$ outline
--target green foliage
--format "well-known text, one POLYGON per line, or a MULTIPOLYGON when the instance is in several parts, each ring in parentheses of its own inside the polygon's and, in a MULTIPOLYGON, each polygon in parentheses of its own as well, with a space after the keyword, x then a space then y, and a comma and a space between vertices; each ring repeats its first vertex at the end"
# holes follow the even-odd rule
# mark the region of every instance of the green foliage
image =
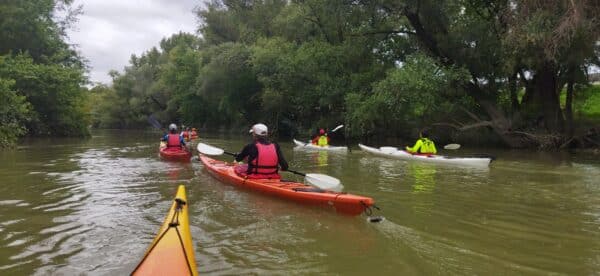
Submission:
POLYGON ((82 86, 85 82, 83 61, 65 41, 65 30, 73 21, 79 10, 70 8, 71 1, 49 0, 28 0, 18 1, 10 0, 0 2, 0 88, 2 95, 1 111, 2 121, 0 139, 0 147, 8 146, 16 142, 17 138, 27 133, 31 135, 79 136, 88 135, 89 114, 90 110, 88 103, 86 91, 82 86), (66 16, 61 20, 55 12, 60 10, 66 16))
POLYGON ((434 60, 422 55, 415 55, 410 57, 402 67, 389 70, 386 78, 374 84, 372 93, 362 96, 356 92, 346 95, 347 119, 350 130, 364 136, 392 130, 397 130, 401 132, 407 129, 422 127, 435 119, 437 115, 446 115, 452 111, 452 105, 447 102, 454 97, 454 102, 460 102, 453 93, 453 87, 455 82, 464 82, 468 76, 465 70, 442 67, 436 64, 434 60))
POLYGON ((582 100, 577 100, 578 104, 576 104, 575 113, 581 115, 579 116, 585 117, 591 119, 600 120, 600 85, 590 85, 580 92, 582 100))
POLYGON ((250 44, 254 42, 258 38, 262 36, 271 36, 275 34, 273 22, 286 5, 288 1, 281 0, 261 1, 229 0, 227 1, 212 1, 205 10, 199 10, 198 15, 203 23, 200 29, 204 38, 209 44, 216 45, 228 42, 242 42, 250 44))
MULTIPOLYGON (((573 112, 575 116, 584 119, 600 120, 600 85, 588 84, 590 85, 576 85, 574 89, 574 95, 573 112)), ((565 109, 566 99, 566 87, 560 91, 560 97, 561 107, 565 109)))
POLYGON ((100 98, 107 103, 97 125, 124 127, 146 126, 145 118, 153 113, 162 121, 209 127, 229 127, 246 126, 260 121, 269 124, 279 135, 294 135, 305 130, 336 125, 344 121, 351 136, 381 135, 388 136, 409 135, 416 129, 436 125, 451 125, 457 129, 492 125, 492 130, 506 141, 506 134, 536 124, 532 118, 553 118, 552 131, 559 129, 562 113, 552 90, 569 80, 579 85, 585 82, 583 71, 591 63, 598 62, 596 41, 598 37, 595 3, 563 0, 553 3, 529 0, 514 2, 499 1, 411 0, 344 1, 216 0, 197 12, 200 22, 199 31, 202 37, 181 33, 162 40, 160 49, 152 49, 140 57, 132 57, 130 64, 122 74, 114 74, 113 87, 100 98))
POLYGON ((219 125, 227 126, 236 125, 246 125, 246 122, 257 120, 260 109, 260 104, 259 99, 256 94, 260 91, 260 85, 252 71, 249 60, 251 53, 249 48, 242 44, 234 43, 225 43, 218 46, 214 46, 209 48, 203 53, 204 63, 197 80, 197 94, 205 99, 208 103, 204 107, 211 111, 209 116, 205 122, 212 126, 219 125))
POLYGON ((65 32, 65 28, 75 19, 75 15, 80 11, 70 9, 70 5, 71 1, 47 0, 9 0, 0 2, 0 45, 0 55, 9 54, 28 53, 36 63, 61 63, 81 66, 82 62, 77 55, 64 40, 65 32), (54 12, 59 9, 64 11, 67 15, 64 20, 58 22, 54 12))
POLYGON ((91 124, 93 127, 104 128, 109 128, 118 124, 118 119, 114 110, 118 108, 117 101, 118 99, 114 89, 105 85, 98 85, 89 90, 89 94, 88 101, 85 108, 88 109, 92 118, 91 124))
POLYGON ((77 68, 67 67, 57 64, 36 64, 28 55, 18 55, 14 57, 1 57, 0 62, 0 77, 15 80, 14 90, 25 97, 32 106, 33 112, 33 118, 26 126, 33 135, 84 136, 88 134, 87 126, 89 122, 83 108, 86 98, 85 92, 81 87, 84 81, 82 71, 77 68))
POLYGON ((31 119, 31 105, 26 101, 25 97, 17 94, 12 88, 14 85, 15 81, 13 80, 0 79, 0 99, 3 99, 0 103, 0 148, 12 146, 16 142, 17 138, 26 133, 25 123, 31 119))

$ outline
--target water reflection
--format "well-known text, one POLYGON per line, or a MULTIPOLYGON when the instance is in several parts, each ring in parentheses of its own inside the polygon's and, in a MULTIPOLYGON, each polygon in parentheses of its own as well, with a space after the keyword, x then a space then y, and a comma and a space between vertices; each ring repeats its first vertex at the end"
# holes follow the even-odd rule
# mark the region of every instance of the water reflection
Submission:
POLYGON ((316 157, 315 156, 317 166, 327 166, 328 164, 328 156, 329 152, 325 151, 320 151, 315 153, 316 157))
POLYGON ((162 165, 163 165, 167 175, 170 180, 174 182, 181 183, 187 182, 188 173, 193 169, 191 163, 181 162, 168 162, 164 161, 162 165))
POLYGON ((413 194, 428 193, 432 193, 435 187, 436 183, 435 184, 436 169, 435 165, 429 164, 425 164, 412 162, 412 163, 407 164, 407 175, 414 177, 414 182, 412 192, 413 194))

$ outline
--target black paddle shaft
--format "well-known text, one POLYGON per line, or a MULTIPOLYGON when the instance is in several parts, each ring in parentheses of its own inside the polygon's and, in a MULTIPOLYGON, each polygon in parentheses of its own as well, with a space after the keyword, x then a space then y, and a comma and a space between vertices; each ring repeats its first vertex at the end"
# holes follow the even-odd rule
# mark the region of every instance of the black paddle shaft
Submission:
POLYGON ((307 175, 304 173, 303 173, 296 171, 288 169, 287 171, 298 175, 305 176, 307 175))

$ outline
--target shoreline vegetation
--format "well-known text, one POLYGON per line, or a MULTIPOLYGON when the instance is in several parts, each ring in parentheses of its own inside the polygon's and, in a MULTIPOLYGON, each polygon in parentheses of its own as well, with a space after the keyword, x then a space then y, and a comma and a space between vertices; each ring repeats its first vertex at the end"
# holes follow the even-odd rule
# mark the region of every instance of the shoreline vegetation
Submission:
POLYGON ((88 126, 90 121, 86 83, 84 59, 65 40, 66 28, 73 23, 78 10, 71 8, 70 1, 34 0, 4 1, 0 4, 0 148, 13 147, 21 136, 71 136, 82 137, 89 136, 88 126), (64 17, 55 16, 58 12, 62 12, 64 17))
POLYGON ((79 13, 66 1, 28 1, 0 4, 0 41, 9 41, 0 46, 0 94, 9 101, 0 102, 0 147, 12 146, 22 135, 89 136, 88 125, 97 128, 148 128, 147 117, 153 114, 164 125, 173 122, 205 129, 245 129, 256 122, 266 123, 278 138, 307 137, 317 128, 345 124, 339 139, 355 141, 376 141, 415 140, 420 130, 427 129, 438 143, 457 142, 470 145, 549 150, 600 148, 600 95, 599 74, 594 71, 600 64, 600 3, 591 0, 517 1, 468 2, 452 0, 347 2, 343 1, 215 1, 195 10, 199 20, 198 34, 175 33, 140 56, 133 55, 123 71, 111 71, 112 85, 99 84, 86 89, 85 62, 65 41, 65 29, 79 13), (71 15, 60 21, 53 14, 60 9, 71 15), (31 21, 38 25, 30 32, 31 21))

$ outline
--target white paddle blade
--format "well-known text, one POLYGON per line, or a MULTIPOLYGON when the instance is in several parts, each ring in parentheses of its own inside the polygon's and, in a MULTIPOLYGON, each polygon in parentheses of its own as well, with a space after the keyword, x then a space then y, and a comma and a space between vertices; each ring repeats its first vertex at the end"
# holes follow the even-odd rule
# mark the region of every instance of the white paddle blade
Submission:
POLYGON ((449 145, 445 145, 444 148, 444 149, 453 150, 459 149, 462 146, 459 144, 447 144, 449 145))
POLYGON ((222 155, 224 152, 224 150, 219 148, 214 147, 203 143, 198 143, 197 148, 198 151, 203 154, 208 155, 222 155))
POLYGON ((340 125, 338 126, 331 131, 332 132, 334 132, 342 128, 343 126, 344 128, 344 125, 340 125))
POLYGON ((310 173, 306 175, 305 180, 307 183, 317 187, 324 190, 330 190, 336 192, 340 192, 343 190, 343 186, 340 181, 339 179, 326 175, 322 174, 318 174, 310 173))

